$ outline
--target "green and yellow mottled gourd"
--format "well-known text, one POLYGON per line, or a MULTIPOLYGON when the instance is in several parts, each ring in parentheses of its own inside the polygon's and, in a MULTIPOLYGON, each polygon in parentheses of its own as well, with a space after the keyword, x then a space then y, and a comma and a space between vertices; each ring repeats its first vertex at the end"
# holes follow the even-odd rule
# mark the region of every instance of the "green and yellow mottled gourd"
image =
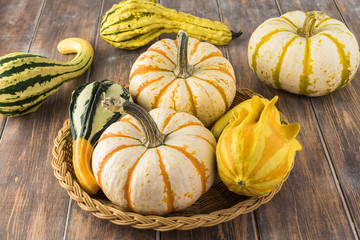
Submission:
POLYGON ((249 41, 248 52, 248 61, 253 71, 263 82, 272 87, 285 90, 292 93, 309 96, 321 96, 332 92, 343 87, 353 79, 358 68, 360 59, 359 46, 355 37, 345 25, 340 21, 329 17, 323 13, 315 11, 306 13, 301 11, 293 11, 285 14, 280 17, 272 18, 267 20, 258 27, 253 33, 249 41))
POLYGON ((57 47, 60 53, 64 54, 77 53, 74 59, 65 63, 53 60, 43 56, 35 54, 18 52, 8 54, 0 58, 0 115, 9 116, 15 116, 24 115, 36 111, 47 98, 58 90, 62 84, 83 74, 89 67, 93 59, 93 48, 89 42, 80 38, 68 38, 61 41, 57 47))
POLYGON ((124 87, 109 80, 104 80, 100 82, 93 82, 84 84, 77 88, 72 94, 69 110, 70 124, 73 142, 73 165, 75 174, 80 184, 88 194, 94 194, 100 189, 91 170, 91 158, 94 146, 95 146, 100 136, 107 127, 122 117, 122 113, 118 113, 109 112, 101 106, 101 101, 104 100, 105 96, 112 97, 119 97, 125 100, 132 101, 131 95, 124 87))
POLYGON ((259 196, 267 194, 278 186, 288 174, 292 167, 296 151, 301 150, 301 146, 295 138, 300 130, 299 124, 295 123, 287 125, 282 125, 280 121, 280 116, 278 111, 274 105, 278 97, 266 102, 262 101, 256 96, 251 99, 251 106, 248 112, 244 111, 237 112, 223 131, 218 141, 216 152, 218 171, 220 177, 229 190, 241 195, 252 196, 259 196))
POLYGON ((223 23, 193 16, 194 15, 178 12, 173 9, 169 9, 164 7, 155 1, 135 0, 122 1, 118 4, 113 6, 104 16, 100 28, 100 35, 104 40, 115 47, 127 49, 135 49, 145 45, 157 37, 164 33, 176 33, 183 29, 189 36, 218 45, 223 45, 228 44, 232 39, 241 35, 243 31, 237 32, 233 32, 223 23))

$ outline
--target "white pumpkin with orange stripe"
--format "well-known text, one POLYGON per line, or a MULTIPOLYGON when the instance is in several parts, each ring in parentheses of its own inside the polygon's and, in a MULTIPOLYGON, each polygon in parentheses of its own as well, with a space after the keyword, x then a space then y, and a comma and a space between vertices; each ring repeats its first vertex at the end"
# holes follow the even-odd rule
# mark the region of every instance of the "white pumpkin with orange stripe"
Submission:
POLYGON ((130 113, 119 121, 109 126, 104 132, 94 150, 92 164, 93 172, 98 183, 107 197, 125 210, 138 212, 144 214, 164 214, 185 208, 193 203, 210 188, 214 180, 215 174, 215 152, 216 140, 210 131, 195 117, 186 113, 178 113, 171 109, 153 109, 149 113, 138 105, 127 101, 112 98, 105 101, 104 106, 112 112, 125 112, 130 113))
POLYGON ((234 71, 232 66, 228 60, 224 58, 220 50, 213 45, 206 42, 201 42, 193 38, 188 38, 184 32, 180 30, 178 40, 163 39, 154 44, 136 60, 131 70, 129 89, 131 94, 136 102, 148 110, 159 107, 165 107, 174 109, 178 111, 190 113, 196 116, 204 125, 208 127, 222 115, 230 106, 235 96, 236 90, 236 81, 234 71))
POLYGON ((255 30, 250 39, 248 47, 248 59, 250 66, 257 76, 265 83, 275 88, 285 90, 292 93, 310 96, 319 96, 327 94, 341 88, 353 79, 359 64, 360 55, 358 43, 354 36, 342 22, 331 18, 321 12, 315 12, 305 13, 301 11, 289 12, 279 17, 269 19, 262 24, 255 30))

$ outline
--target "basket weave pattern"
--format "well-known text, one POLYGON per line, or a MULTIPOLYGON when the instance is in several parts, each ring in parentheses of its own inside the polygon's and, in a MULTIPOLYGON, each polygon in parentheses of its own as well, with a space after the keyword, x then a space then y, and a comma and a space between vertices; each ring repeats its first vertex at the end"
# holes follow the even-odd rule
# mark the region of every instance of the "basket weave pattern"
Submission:
MULTIPOLYGON (((200 227, 208 227, 232 220, 241 214, 245 214, 253 211, 261 205, 270 201, 281 188, 288 175, 270 194, 259 197, 246 197, 230 192, 217 176, 213 185, 208 192, 201 196, 199 200, 189 207, 179 212, 172 213, 165 216, 147 215, 142 215, 137 213, 124 211, 118 206, 110 202, 101 191, 93 196, 89 196, 80 186, 75 176, 72 163, 72 140, 69 121, 67 119, 54 141, 52 165, 54 169, 54 174, 63 188, 67 190, 68 195, 84 210, 90 212, 97 217, 101 219, 106 219, 118 225, 128 225, 138 229, 152 229, 160 231, 167 231, 176 229, 181 230, 188 230, 200 227)), ((247 99, 257 94, 248 89, 238 88, 232 107, 247 99)), ((282 123, 288 124, 287 119, 281 114, 282 123)))

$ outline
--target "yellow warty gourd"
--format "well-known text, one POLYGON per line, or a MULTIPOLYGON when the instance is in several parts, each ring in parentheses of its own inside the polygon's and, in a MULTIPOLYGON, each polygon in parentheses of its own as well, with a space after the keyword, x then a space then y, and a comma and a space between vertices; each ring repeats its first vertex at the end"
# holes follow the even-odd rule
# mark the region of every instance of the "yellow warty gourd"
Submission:
POLYGON ((280 121, 280 116, 278 111, 274 105, 277 100, 277 97, 266 103, 256 96, 251 99, 251 108, 249 112, 243 111, 236 113, 221 135, 217 144, 216 153, 219 176, 226 186, 232 191, 240 195, 255 196, 260 196, 268 193, 274 189, 286 176, 292 167, 296 151, 302 150, 301 144, 295 139, 300 129, 299 123, 295 123, 287 125, 282 125, 280 121))
POLYGON ((108 43, 116 47, 126 49, 135 49, 145 45, 157 37, 164 33, 176 33, 180 30, 186 31, 189 36, 218 45, 226 45, 233 39, 241 35, 243 31, 235 32, 231 31, 224 23, 194 16, 190 14, 179 12, 173 9, 166 8, 154 0, 126 0, 114 5, 103 17, 100 29, 100 36, 108 43))

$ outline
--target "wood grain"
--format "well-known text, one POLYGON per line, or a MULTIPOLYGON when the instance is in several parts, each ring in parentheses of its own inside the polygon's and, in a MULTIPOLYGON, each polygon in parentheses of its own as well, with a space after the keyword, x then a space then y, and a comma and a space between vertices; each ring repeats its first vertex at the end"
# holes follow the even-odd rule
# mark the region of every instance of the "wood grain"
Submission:
MULTIPOLYGON (((360 87, 360 76, 358 71, 353 80, 345 87, 324 97, 316 98, 311 99, 320 126, 321 132, 325 140, 325 145, 328 151, 331 159, 330 164, 334 166, 334 178, 338 178, 340 186, 339 191, 343 192, 345 196, 345 203, 349 208, 351 221, 354 221, 357 237, 360 237, 360 206, 359 202, 360 196, 360 151, 359 147, 360 121, 360 103, 358 91, 360 87)), ((301 3, 303 9, 310 11, 313 9, 321 10, 331 17, 340 20, 343 18, 348 26, 353 32, 358 40, 360 40, 360 27, 359 2, 349 0, 339 1, 321 0, 315 4, 309 1, 301 3), (340 8, 342 14, 338 13, 340 8)), ((280 1, 281 9, 285 12, 295 8, 294 4, 288 1, 280 1)))
POLYGON ((156 239, 156 231, 150 230, 139 230, 129 227, 125 226, 123 227, 112 223, 108 220, 104 220, 97 218, 88 212, 86 212, 79 207, 74 201, 72 201, 70 214, 69 217, 69 221, 66 235, 66 239, 87 240, 92 240, 103 239, 109 240, 114 239, 129 240, 136 239, 143 240, 141 239, 147 240, 156 239))
MULTIPOLYGON (((317 130, 318 124, 312 110, 309 98, 295 95, 273 89, 262 84, 252 72, 247 62, 247 44, 252 32, 264 21, 271 17, 280 16, 275 1, 250 1, 236 1, 226 0, 219 3, 226 24, 235 29, 244 26, 244 33, 240 43, 232 42, 228 45, 231 63, 236 66, 236 77, 240 85, 252 89, 269 98, 279 95, 279 102, 275 105, 289 118, 290 122, 300 122, 301 130, 298 138, 304 149, 296 155, 294 170, 280 192, 268 203, 260 207, 256 212, 260 238, 269 239, 328 239, 330 233, 332 239, 355 239, 349 221, 345 213, 339 192, 335 183, 327 159, 326 153, 321 142, 321 137, 317 130), (336 215, 336 219, 330 217, 336 215)), ((288 4, 297 9, 301 8, 297 1, 287 1, 288 4)))
MULTIPOLYGON (((55 94, 49 97, 37 112, 29 115, 9 119, 0 145, 0 152, 7 155, 1 157, 0 166, 1 183, 0 190, 3 196, 0 200, 0 204, 2 211, 2 216, 0 220, 0 239, 61 239, 64 233, 69 199, 68 195, 59 185, 53 173, 50 163, 52 157, 51 152, 53 141, 63 123, 68 117, 68 106, 72 90, 87 78, 83 76, 66 84, 55 94)), ((96 27, 100 5, 96 2, 91 3, 85 0, 74 1, 65 0, 61 1, 47 1, 43 9, 36 35, 33 39, 29 52, 39 53, 51 58, 64 61, 69 60, 75 56, 60 56, 56 49, 57 43, 64 38, 71 36, 78 36, 93 42, 95 37, 93 31, 96 27)), ((30 9, 39 11, 42 6, 36 6, 34 1, 29 1, 19 20, 28 18, 27 13, 30 9)), ((16 29, 22 36, 21 31, 27 32, 25 25, 22 29, 16 29)), ((12 14, 21 14, 21 11, 17 13, 15 8, 12 14)))

